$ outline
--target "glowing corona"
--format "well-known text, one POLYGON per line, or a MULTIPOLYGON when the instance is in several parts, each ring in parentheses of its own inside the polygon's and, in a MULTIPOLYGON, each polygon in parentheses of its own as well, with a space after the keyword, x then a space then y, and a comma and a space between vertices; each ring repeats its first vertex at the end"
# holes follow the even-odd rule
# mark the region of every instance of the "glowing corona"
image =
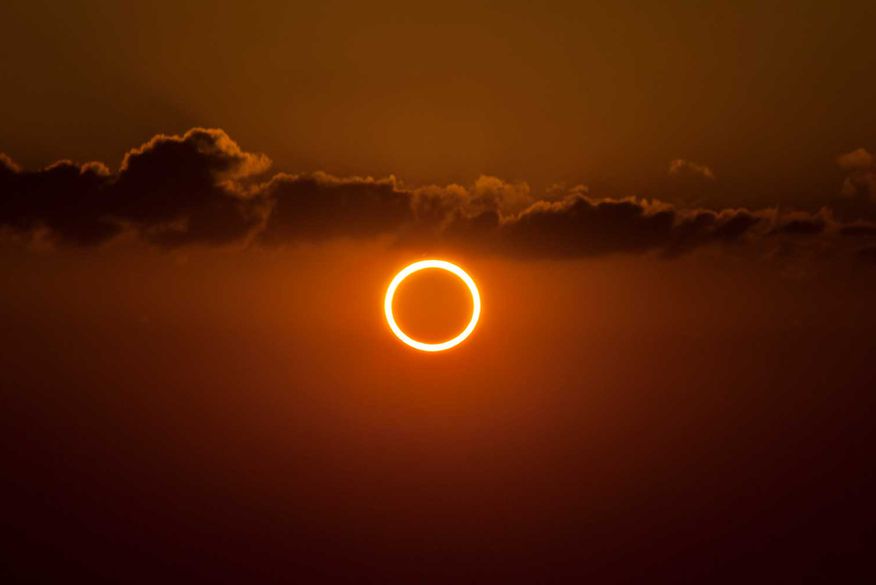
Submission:
POLYGON ((439 352, 452 348, 466 339, 472 332, 476 326, 481 312, 481 300, 476 284, 470 276, 458 266, 447 261, 431 259, 415 262, 407 266, 394 277, 386 291, 384 307, 387 322, 391 330, 401 341, 418 350, 429 352, 439 352), (438 343, 427 343, 415 340, 402 331, 395 319, 393 313, 393 300, 397 288, 409 275, 425 269, 440 269, 450 272, 462 280, 469 289, 473 302, 472 314, 469 322, 462 332, 452 339, 438 343))

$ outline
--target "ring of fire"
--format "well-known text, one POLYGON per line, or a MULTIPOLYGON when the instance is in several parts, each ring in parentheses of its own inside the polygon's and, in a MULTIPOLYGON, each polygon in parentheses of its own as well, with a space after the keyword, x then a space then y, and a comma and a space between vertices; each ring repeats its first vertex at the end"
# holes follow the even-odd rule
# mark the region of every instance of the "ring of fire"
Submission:
POLYGON ((386 292, 384 306, 387 323, 394 334, 407 345, 419 350, 429 352, 439 352, 452 348, 466 339, 472 332, 476 326, 481 312, 481 302, 479 292, 474 281, 466 272, 456 265, 446 261, 433 259, 415 262, 402 269, 392 280, 386 292), (472 297, 472 314, 469 322, 462 332, 452 339, 438 343, 427 343, 416 340, 407 335, 398 325, 393 315, 393 300, 397 288, 408 276, 424 269, 440 269, 452 273, 465 283, 472 297))

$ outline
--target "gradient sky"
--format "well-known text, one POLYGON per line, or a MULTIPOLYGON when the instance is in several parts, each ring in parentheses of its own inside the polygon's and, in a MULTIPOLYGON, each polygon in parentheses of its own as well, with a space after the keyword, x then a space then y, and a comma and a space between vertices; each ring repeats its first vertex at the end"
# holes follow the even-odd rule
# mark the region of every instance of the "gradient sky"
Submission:
POLYGON ((863 146, 873 150, 876 42, 868 27, 876 12, 870 2, 712 2, 627 3, 549 2, 535 10, 529 2, 411 4, 407 2, 240 3, 219 11, 208 2, 149 3, 138 7, 109 2, 12 2, 0 8, 4 121, 0 148, 27 166, 39 166, 61 158, 117 163, 127 149, 159 133, 180 133, 194 126, 221 127, 247 148, 269 153, 282 171, 297 172, 321 169, 335 174, 396 175, 410 182, 468 182, 482 173, 541 186, 560 181, 602 186, 612 195, 652 195, 672 159, 681 158, 709 165, 734 196, 765 206, 781 202, 822 200, 836 193, 841 179, 834 157, 863 146))
MULTIPOLYGON (((255 582, 872 582, 874 476, 876 229, 876 4, 864 2, 364 3, 51 2, 7 0, 0 7, 0 455, 4 466, 2 581, 255 582), (383 292, 396 271, 425 256, 451 259, 478 281, 483 315, 472 337, 450 352, 427 356, 398 342, 383 321, 383 292)), ((471 303, 458 281, 425 273, 400 288, 397 309, 402 326, 426 341, 446 338, 465 324, 471 303)))

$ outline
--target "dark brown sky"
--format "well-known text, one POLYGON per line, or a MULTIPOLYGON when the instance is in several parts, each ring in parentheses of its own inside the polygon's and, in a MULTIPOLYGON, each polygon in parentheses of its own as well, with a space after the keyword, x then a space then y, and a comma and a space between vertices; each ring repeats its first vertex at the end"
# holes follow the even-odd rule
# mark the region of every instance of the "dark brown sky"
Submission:
POLYGON ((0 41, 3 121, 0 148, 28 167, 64 158, 117 162, 127 149, 159 133, 182 132, 193 126, 221 127, 247 148, 270 153, 280 170, 297 172, 321 169, 337 174, 396 175, 413 183, 468 181, 483 173, 542 186, 558 181, 598 185, 615 195, 653 195, 673 158, 688 159, 713 168, 725 191, 746 204, 821 200, 836 193, 841 179, 834 157, 863 146, 873 151, 876 42, 868 26, 876 14, 871 2, 664 2, 658 3, 548 2, 535 8, 530 2, 350 3, 248 2, 218 10, 211 2, 152 3, 135 6, 110 2, 9 1, 0 8, 0 41))

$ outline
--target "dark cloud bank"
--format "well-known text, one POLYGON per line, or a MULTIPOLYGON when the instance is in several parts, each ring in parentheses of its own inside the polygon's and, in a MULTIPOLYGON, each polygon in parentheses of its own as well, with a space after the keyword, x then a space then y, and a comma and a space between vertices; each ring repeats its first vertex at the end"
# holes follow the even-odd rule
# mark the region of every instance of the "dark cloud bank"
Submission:
MULTIPOLYGON (((455 246, 522 257, 572 258, 617 253, 658 253, 669 257, 707 246, 734 243, 769 244, 778 240, 814 241, 858 251, 862 258, 875 257, 874 158, 863 149, 838 157, 838 164, 850 173, 836 199, 818 211, 765 209, 684 209, 662 202, 637 199, 600 199, 589 196, 586 187, 552 188, 542 197, 534 196, 526 184, 512 184, 484 176, 471 185, 408 187, 396 179, 342 178, 319 172, 305 175, 268 174, 269 158, 244 151, 220 129, 194 129, 181 136, 158 136, 126 154, 117 173, 100 163, 76 164, 65 160, 38 171, 21 170, 9 157, 0 154, 0 228, 19 236, 47 238, 59 244, 90 246, 102 244, 124 232, 134 232, 148 242, 169 247, 191 244, 217 245, 238 242, 272 245, 389 235, 400 245, 455 246)), ((711 169, 675 160, 669 173, 694 172, 714 180, 711 169)))

